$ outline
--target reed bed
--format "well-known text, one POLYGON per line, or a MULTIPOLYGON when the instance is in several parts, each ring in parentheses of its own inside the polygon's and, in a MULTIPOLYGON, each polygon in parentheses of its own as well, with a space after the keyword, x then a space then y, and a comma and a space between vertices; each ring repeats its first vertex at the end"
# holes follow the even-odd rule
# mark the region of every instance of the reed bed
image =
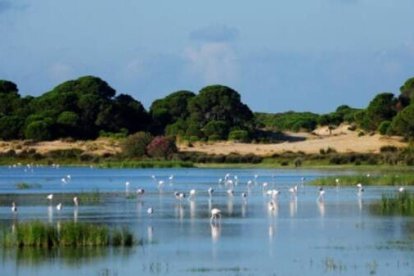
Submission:
POLYGON ((335 176, 331 176, 319 178, 309 182, 310 185, 321 186, 334 186, 338 185, 343 186, 353 186, 359 183, 366 185, 396 186, 405 186, 414 185, 414 174, 386 174, 382 175, 355 175, 335 176))
POLYGON ((386 215, 414 216, 414 195, 406 191, 402 192, 399 192, 392 195, 390 194, 383 194, 381 199, 371 205, 371 209, 375 214, 386 215))
POLYGON ((31 221, 19 224, 10 231, 3 231, 2 236, 2 243, 3 247, 11 247, 26 248, 24 247, 41 248, 78 247, 105 246, 131 246, 135 244, 135 240, 134 235, 125 228, 121 229, 111 229, 104 225, 99 225, 87 223, 82 223, 66 222, 56 225, 52 225, 38 221, 31 221))

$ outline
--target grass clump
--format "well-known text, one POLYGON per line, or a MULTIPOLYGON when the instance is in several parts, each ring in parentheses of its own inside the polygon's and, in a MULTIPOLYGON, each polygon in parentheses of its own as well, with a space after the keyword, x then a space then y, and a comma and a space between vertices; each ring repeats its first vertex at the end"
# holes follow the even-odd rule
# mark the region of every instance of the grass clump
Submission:
POLYGON ((24 182, 19 182, 21 183, 17 183, 16 186, 17 189, 22 190, 37 188, 41 188, 41 185, 39 184, 31 184, 24 182))
POLYGON ((10 248, 16 247, 21 248, 39 248, 48 249, 64 247, 81 247, 104 246, 132 246, 135 240, 133 234, 125 228, 121 230, 112 230, 108 227, 103 225, 98 225, 87 223, 83 223, 65 222, 58 226, 55 226, 38 221, 32 221, 19 224, 13 231, 7 232, 3 232, 2 242, 2 246, 10 248))
POLYGON ((383 194, 381 200, 376 202, 372 204, 371 209, 374 213, 384 215, 393 215, 410 216, 414 216, 414 195, 406 191, 400 192, 394 195, 389 195, 383 194))
POLYGON ((336 186, 337 184, 336 179, 339 179, 339 186, 353 186, 359 183, 366 185, 396 186, 414 185, 414 175, 407 173, 400 174, 396 174, 376 175, 366 175, 360 174, 356 175, 334 176, 329 176, 316 179, 310 182, 311 185, 320 186, 336 186))

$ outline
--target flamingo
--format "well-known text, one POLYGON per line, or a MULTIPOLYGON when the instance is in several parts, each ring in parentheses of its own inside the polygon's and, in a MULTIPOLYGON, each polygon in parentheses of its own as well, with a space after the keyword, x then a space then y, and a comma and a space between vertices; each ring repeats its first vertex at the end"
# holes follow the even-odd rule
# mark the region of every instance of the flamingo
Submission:
POLYGON ((214 223, 220 222, 221 216, 221 210, 217 208, 213 208, 212 210, 211 208, 211 215, 210 222, 212 225, 214 221, 214 223))
POLYGON ((276 205, 272 200, 268 202, 268 210, 271 211, 275 211, 276 209, 276 205))
POLYGON ((290 192, 292 196, 296 196, 297 195, 298 187, 296 184, 294 187, 289 188, 289 192, 290 192))
POLYGON ((15 213, 17 212, 17 207, 15 202, 13 200, 11 210, 14 214, 15 213))
POLYGON ((191 189, 189 193, 189 199, 193 199, 194 198, 196 194, 196 190, 195 189, 191 189))
POLYGON ((79 205, 78 198, 76 195, 74 198, 73 196, 73 201, 75 206, 77 207, 79 205))
POLYGON ((180 201, 180 204, 182 200, 186 197, 185 193, 180 192, 176 192, 174 193, 176 198, 176 199, 180 201))
POLYGON ((143 196, 145 192, 145 190, 141 188, 139 188, 138 190, 137 188, 136 194, 137 192, 137 196, 143 196))
POLYGON ((211 187, 209 187, 208 192, 208 193, 211 199, 213 192, 214 194, 214 189, 211 187))
POLYGON ((358 195, 362 195, 362 192, 364 192, 364 189, 361 183, 359 183, 356 185, 358 189, 358 195))
POLYGON ((317 200, 321 202, 322 201, 324 200, 324 196, 325 192, 322 186, 321 188, 320 186, 319 191, 319 195, 317 199, 317 200))

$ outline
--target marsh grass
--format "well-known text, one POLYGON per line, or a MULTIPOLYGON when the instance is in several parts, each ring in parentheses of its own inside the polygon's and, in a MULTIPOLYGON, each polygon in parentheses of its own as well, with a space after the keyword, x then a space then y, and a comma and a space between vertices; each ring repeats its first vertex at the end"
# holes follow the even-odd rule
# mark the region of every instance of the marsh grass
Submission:
POLYGON ((336 179, 339 179, 339 186, 353 186, 359 183, 366 185, 396 186, 403 185, 414 185, 414 174, 403 173, 401 174, 389 174, 368 176, 363 174, 355 175, 335 176, 331 176, 319 178, 309 182, 310 185, 321 186, 336 186, 336 179))
POLYGON ((80 202, 83 203, 98 203, 102 201, 102 194, 99 189, 95 189, 95 190, 91 192, 87 192, 81 193, 77 195, 80 202))
POLYGON ((370 209, 371 209, 373 213, 383 215, 393 215, 410 216, 414 216, 414 195, 406 191, 400 192, 393 195, 387 194, 383 194, 381 200, 378 201, 372 204, 370 209))
POLYGON ((16 247, 21 248, 29 247, 34 248, 48 248, 46 249, 65 247, 80 247, 103 246, 131 246, 135 244, 135 239, 132 233, 125 228, 112 230, 108 227, 104 225, 100 225, 85 223, 64 222, 58 226, 55 226, 38 221, 31 221, 19 224, 11 231, 3 231, 1 243, 3 247, 10 248, 16 247))
POLYGON ((25 182, 21 182, 16 184, 16 188, 20 190, 30 189, 37 188, 41 188, 41 185, 39 184, 30 184, 25 182))

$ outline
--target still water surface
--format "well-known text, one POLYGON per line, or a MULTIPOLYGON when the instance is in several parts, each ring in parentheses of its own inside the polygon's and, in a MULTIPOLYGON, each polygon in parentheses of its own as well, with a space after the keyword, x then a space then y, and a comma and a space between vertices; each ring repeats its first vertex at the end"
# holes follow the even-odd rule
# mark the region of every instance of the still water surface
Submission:
POLYGON ((381 217, 372 215, 369 210, 369 204, 381 198, 382 193, 395 193, 394 187, 366 187, 363 196, 358 196, 355 187, 326 188, 324 202, 317 201, 318 187, 307 186, 307 182, 317 177, 336 173, 331 171, 244 169, 130 169, 54 168, 0 167, 0 227, 9 229, 18 222, 36 219, 55 224, 70 220, 101 223, 120 227, 127 226, 143 244, 130 248, 58 250, 51 252, 44 252, 37 250, 0 250, 0 275, 139 275, 152 274, 183 275, 188 274, 215 275, 327 275, 331 274, 354 275, 414 275, 414 219, 404 217, 381 217), (275 211, 268 211, 269 196, 264 193, 264 189, 279 189, 281 193, 278 198, 275 211), (196 188, 195 199, 179 201, 174 196, 174 191, 187 192, 196 188), (221 224, 210 225, 210 208, 219 208, 222 212, 221 224), (229 196, 225 185, 217 183, 227 175, 234 182, 234 196, 229 196), (74 208, 71 197, 88 192, 91 198, 85 198, 78 208, 74 208), (32 184, 33 188, 25 190, 17 189, 16 184, 22 182, 32 184), (13 214, 10 209, 12 201, 16 201, 18 208, 17 214, 13 214), (288 190, 298 184, 297 197, 291 195, 288 190), (144 197, 136 197, 135 191, 139 188, 145 189, 144 197), (53 203, 49 203, 45 196, 50 193, 54 194, 53 203), (211 199, 207 191, 210 186, 215 190, 211 199), (56 211, 55 205, 62 202, 62 211, 56 211), (146 213, 150 206, 154 211, 151 217, 146 213), (247 199, 242 199, 241 192, 247 192, 247 199))

